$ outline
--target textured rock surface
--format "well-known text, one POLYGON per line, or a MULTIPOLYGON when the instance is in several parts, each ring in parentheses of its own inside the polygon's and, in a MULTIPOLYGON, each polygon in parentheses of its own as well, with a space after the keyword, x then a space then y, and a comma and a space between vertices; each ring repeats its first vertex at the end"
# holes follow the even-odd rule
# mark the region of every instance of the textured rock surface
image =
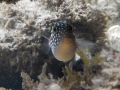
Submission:
POLYGON ((6 86, 6 88, 21 88, 20 84, 22 80, 20 76, 21 71, 24 71, 28 73, 32 78, 37 79, 37 75, 41 73, 41 69, 43 64, 46 62, 48 63, 47 72, 47 73, 51 72, 54 76, 55 77, 61 76, 63 75, 62 70, 63 65, 64 67, 64 63, 57 61, 52 55, 50 51, 48 54, 43 53, 44 49, 43 48, 46 43, 47 39, 41 37, 41 34, 49 38, 51 27, 54 23, 55 22, 60 20, 64 20, 70 23, 74 26, 75 31, 74 32, 76 37, 80 38, 83 37, 96 43, 98 43, 104 39, 104 34, 103 32, 107 24, 107 22, 110 16, 106 15, 103 10, 104 9, 94 8, 98 6, 97 5, 94 1, 94 3, 81 1, 77 0, 76 1, 68 0, 38 0, 32 1, 32 2, 28 0, 20 0, 19 2, 15 4, 16 5, 10 4, 8 5, 4 3, 0 3, 0 74, 0 80, 1 78, 0 86, 6 86))
POLYGON ((120 52, 120 26, 118 25, 113 25, 115 26, 111 26, 108 30, 107 32, 108 40, 108 44, 109 42, 108 46, 116 51, 120 52))
POLYGON ((3 3, 1 2, 6 2, 7 4, 14 3, 14 4, 18 1, 20 0, 1 0, 0 2, 3 3))

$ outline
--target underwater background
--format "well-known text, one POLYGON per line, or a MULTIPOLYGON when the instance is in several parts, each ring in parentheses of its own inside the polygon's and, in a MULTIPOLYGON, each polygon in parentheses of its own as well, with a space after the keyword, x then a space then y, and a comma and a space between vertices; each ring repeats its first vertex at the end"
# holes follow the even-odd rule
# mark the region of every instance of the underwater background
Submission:
POLYGON ((120 90, 120 28, 119 24, 120 16, 120 0, 1 0, 0 7, 0 86, 0 90, 4 90, 8 89, 13 90, 120 90), (80 39, 85 38, 85 39, 93 42, 97 48, 93 51, 94 55, 92 55, 88 48, 77 47, 80 49, 76 52, 79 58, 75 57, 70 61, 66 63, 60 61, 55 58, 50 50, 48 53, 44 52, 45 48, 44 46, 48 44, 52 28, 54 24, 59 21, 65 21, 69 23, 73 26, 73 31, 75 38, 80 39))

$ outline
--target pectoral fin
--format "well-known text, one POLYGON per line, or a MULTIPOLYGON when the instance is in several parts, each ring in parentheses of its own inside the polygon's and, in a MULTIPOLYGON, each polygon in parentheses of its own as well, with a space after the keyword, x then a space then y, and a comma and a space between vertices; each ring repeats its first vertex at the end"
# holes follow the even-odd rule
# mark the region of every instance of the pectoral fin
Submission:
POLYGON ((46 37, 42 36, 41 37, 41 48, 40 46, 41 49, 40 50, 42 51, 46 54, 48 54, 50 50, 49 41, 46 37))

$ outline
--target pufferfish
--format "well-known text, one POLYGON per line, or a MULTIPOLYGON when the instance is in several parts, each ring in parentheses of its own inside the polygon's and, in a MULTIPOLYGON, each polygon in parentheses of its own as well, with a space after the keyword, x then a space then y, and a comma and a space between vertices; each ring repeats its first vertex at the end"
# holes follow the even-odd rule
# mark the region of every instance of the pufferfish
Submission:
POLYGON ((93 52, 96 51, 96 45, 91 41, 87 40, 83 38, 82 39, 78 39, 73 32, 74 31, 73 26, 68 23, 65 21, 58 21, 60 22, 56 22, 53 27, 51 31, 51 35, 49 39, 46 37, 44 36, 47 36, 43 34, 41 35, 43 40, 41 49, 46 55, 50 50, 51 49, 53 56, 58 60, 64 62, 70 61, 71 60, 77 56, 78 59, 80 57, 75 53, 78 52, 84 49, 88 48, 90 51, 91 52, 95 53, 93 52))
POLYGON ((56 22, 54 25, 52 30, 51 31, 51 35, 49 41, 49 45, 51 49, 53 56, 58 60, 64 62, 70 61, 73 57, 74 59, 75 53, 76 55, 76 50, 82 49, 88 47, 88 48, 93 50, 95 46, 96 45, 92 42, 84 39, 76 39, 74 34, 73 33, 73 29, 72 25, 71 25, 68 23, 64 21, 58 21, 60 22, 56 22))
POLYGON ((66 62, 70 60, 75 56, 76 46, 76 41, 75 37, 73 33, 73 29, 71 25, 65 22, 60 21, 60 22, 55 23, 55 24, 51 32, 51 35, 49 41, 49 45, 55 58, 60 61, 66 62))

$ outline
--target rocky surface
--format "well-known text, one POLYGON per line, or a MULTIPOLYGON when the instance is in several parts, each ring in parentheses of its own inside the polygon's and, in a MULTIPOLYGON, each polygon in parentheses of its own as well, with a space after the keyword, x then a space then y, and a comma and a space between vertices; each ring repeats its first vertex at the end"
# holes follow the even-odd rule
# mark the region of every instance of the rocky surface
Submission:
POLYGON ((108 35, 108 43, 106 43, 108 47, 110 47, 112 49, 118 52, 120 52, 120 36, 119 35, 120 35, 120 26, 119 25, 115 25, 109 28, 107 32, 107 35, 108 35), (109 44, 108 44, 109 43, 109 44))
MULTIPOLYGON (((42 67, 45 62, 49 63, 48 64, 47 69, 47 73, 52 73, 55 78, 63 76, 62 69, 62 68, 65 64, 56 60, 51 53, 51 50, 48 54, 44 53, 44 45, 48 43, 47 39, 43 37, 40 37, 43 35, 48 38, 49 38, 52 25, 57 21, 61 20, 66 21, 72 24, 74 28, 74 33, 77 39, 78 38, 85 38, 92 41, 97 44, 97 45, 102 46, 101 42, 104 41, 105 35, 104 31, 107 26, 108 26, 108 22, 109 20, 114 18, 114 16, 118 17, 118 13, 116 13, 117 9, 112 7, 110 3, 108 2, 100 8, 99 9, 99 5, 101 5, 102 0, 98 2, 93 2, 90 0, 83 1, 75 0, 77 1, 67 0, 44 0, 46 1, 40 0, 35 0, 31 2, 30 0, 19 0, 15 5, 13 4, 0 3, 0 74, 0 86, 8 88, 21 89, 21 85, 22 79, 20 75, 21 71, 23 71, 27 73, 33 78, 37 81, 37 77, 41 72, 42 67), (113 8, 113 13, 108 12, 107 10, 111 8, 113 8)), ((118 2, 113 2, 113 6, 120 4, 118 2)), ((116 19, 114 19, 115 23, 116 19)))

